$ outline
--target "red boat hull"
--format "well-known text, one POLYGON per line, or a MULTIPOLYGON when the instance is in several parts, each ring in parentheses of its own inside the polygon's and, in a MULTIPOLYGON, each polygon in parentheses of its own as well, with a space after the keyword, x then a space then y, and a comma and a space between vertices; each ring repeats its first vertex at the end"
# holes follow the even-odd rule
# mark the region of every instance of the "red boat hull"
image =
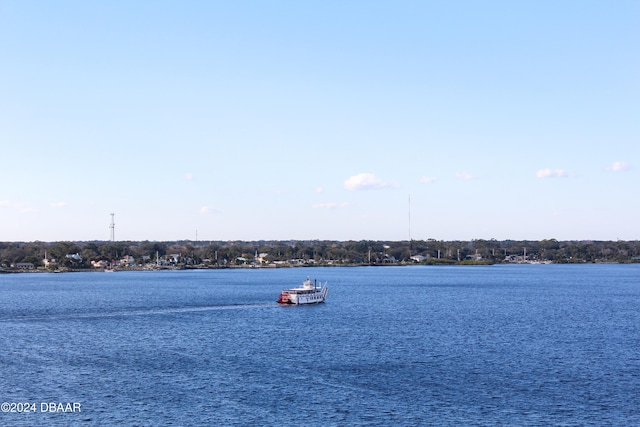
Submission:
POLYGON ((291 302, 288 294, 284 293, 281 293, 277 302, 281 304, 291 304, 291 302))

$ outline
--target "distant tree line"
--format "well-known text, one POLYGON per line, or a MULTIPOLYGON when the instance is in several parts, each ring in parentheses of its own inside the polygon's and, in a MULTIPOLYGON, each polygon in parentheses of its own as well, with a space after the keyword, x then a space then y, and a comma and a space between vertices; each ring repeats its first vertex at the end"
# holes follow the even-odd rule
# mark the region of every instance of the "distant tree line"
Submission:
POLYGON ((360 265, 380 265, 402 263, 442 264, 523 262, 581 263, 614 262, 640 262, 640 241, 560 241, 553 239, 539 241, 489 240, 453 241, 430 240, 396 241, 233 241, 201 242, 186 241, 166 242, 100 242, 0 242, 0 267, 6 269, 19 263, 32 263, 37 269, 45 266, 45 255, 48 260, 55 260, 55 268, 61 267, 79 269, 92 267, 91 261, 114 261, 130 255, 140 263, 146 262, 153 263, 157 258, 178 255, 181 263, 189 265, 228 266, 255 260, 257 254, 264 263, 284 262, 292 260, 303 264, 360 265), (77 253, 80 257, 67 257, 77 253))

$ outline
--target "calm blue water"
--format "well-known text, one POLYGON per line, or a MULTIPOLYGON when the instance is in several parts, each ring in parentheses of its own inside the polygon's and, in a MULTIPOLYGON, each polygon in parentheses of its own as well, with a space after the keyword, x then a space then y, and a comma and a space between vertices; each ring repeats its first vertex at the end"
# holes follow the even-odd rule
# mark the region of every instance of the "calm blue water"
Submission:
POLYGON ((80 402, 82 413, 39 413, 4 413, 0 413, 0 425, 262 425, 331 426, 494 425, 625 426, 640 425, 640 265, 333 268, 49 274, 0 275, 0 402, 80 402), (281 289, 298 284, 308 275, 330 283, 327 304, 285 308, 274 303, 281 289))

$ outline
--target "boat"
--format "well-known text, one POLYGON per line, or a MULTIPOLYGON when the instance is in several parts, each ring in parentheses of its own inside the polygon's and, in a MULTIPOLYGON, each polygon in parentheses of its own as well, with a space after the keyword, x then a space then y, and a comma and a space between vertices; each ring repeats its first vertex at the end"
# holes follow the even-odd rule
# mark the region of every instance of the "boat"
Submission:
POLYGON ((324 302, 328 291, 326 284, 318 284, 316 280, 312 280, 308 277, 299 288, 284 289, 279 296, 278 303, 283 304, 312 304, 324 302))

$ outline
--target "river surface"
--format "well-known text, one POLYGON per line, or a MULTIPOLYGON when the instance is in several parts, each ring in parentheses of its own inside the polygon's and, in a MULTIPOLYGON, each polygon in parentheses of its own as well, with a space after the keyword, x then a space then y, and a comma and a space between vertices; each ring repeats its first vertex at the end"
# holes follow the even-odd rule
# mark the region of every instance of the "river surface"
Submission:
POLYGON ((513 425, 526 426, 640 426, 640 265, 502 265, 498 266, 318 268, 0 275, 0 400, 3 404, 0 425, 25 426, 35 425, 176 426, 204 425, 343 426, 513 425), (282 288, 298 286, 307 276, 329 283, 327 303, 310 306, 279 306, 275 302, 282 288))

